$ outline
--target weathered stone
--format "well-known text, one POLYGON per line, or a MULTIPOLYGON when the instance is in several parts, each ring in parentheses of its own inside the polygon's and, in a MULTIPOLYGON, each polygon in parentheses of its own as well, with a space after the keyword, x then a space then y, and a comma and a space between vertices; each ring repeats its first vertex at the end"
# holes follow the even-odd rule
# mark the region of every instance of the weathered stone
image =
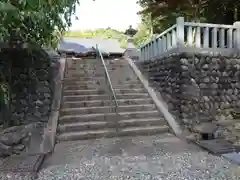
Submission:
POLYGON ((12 154, 12 147, 10 146, 8 146, 0 142, 0 157, 4 157, 8 156, 12 154))
POLYGON ((234 126, 236 130, 240 130, 240 123, 236 123, 234 126))
POLYGON ((42 101, 38 100, 36 102, 35 100, 35 105, 40 106, 44 105, 44 103, 42 101))
MULTIPOLYGON (((216 120, 223 120, 227 121, 232 119, 231 114, 222 111, 234 108, 240 108, 240 74, 238 70, 240 67, 240 60, 223 57, 201 56, 193 58, 192 56, 184 56, 171 56, 164 60, 152 61, 152 66, 151 73, 146 71, 147 69, 142 68, 147 76, 155 80, 156 90, 161 92, 165 101, 173 107, 171 108, 178 110, 180 113, 180 118, 185 118, 184 122, 186 125, 187 121, 191 121, 191 117, 196 116, 197 110, 200 114, 200 116, 212 117, 216 117, 216 120), (156 75, 160 70, 161 78, 156 78, 156 75), (192 82, 194 80, 196 88, 190 88, 193 86, 192 82), (202 102, 198 105, 198 101, 202 102), (221 112, 217 111, 221 108, 221 112), (179 101, 174 101, 175 98, 179 101), (200 89, 199 93, 196 92, 200 89)), ((203 121, 204 118, 199 118, 203 121)))
POLYGON ((205 70, 207 70, 209 68, 208 64, 206 64, 201 67, 205 70))
POLYGON ((0 138, 0 142, 1 142, 6 145, 10 146, 14 145, 19 144, 23 137, 22 136, 21 132, 12 132, 14 133, 9 133, 5 134, 1 137, 0 138))
POLYGON ((25 126, 13 126, 8 128, 7 128, 0 132, 0 136, 3 136, 4 134, 13 132, 20 131, 25 128, 23 127, 25 126))
POLYGON ((14 148, 12 149, 20 151, 24 150, 25 146, 24 144, 20 144, 12 147, 14 148))

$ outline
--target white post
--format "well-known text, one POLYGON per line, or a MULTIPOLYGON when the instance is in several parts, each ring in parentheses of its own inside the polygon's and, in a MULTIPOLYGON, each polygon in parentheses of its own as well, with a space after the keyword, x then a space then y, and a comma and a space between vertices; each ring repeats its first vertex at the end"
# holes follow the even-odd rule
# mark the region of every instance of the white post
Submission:
POLYGON ((171 34, 169 33, 167 33, 167 49, 168 51, 171 47, 172 46, 171 41, 171 34))
POLYGON ((228 29, 227 34, 227 48, 233 48, 233 40, 232 42, 233 34, 233 29, 228 29))
POLYGON ((177 42, 177 46, 180 47, 184 47, 184 17, 178 17, 176 21, 177 25, 176 30, 177 38, 176 36, 177 42))
POLYGON ((240 21, 238 21, 233 24, 237 29, 234 37, 234 42, 235 48, 239 49, 240 51, 240 21))
POLYGON ((191 47, 193 46, 193 30, 191 29, 194 29, 190 26, 188 27, 187 28, 187 45, 191 47))
POLYGON ((195 44, 196 42, 196 47, 199 48, 201 47, 201 31, 200 27, 196 27, 196 40, 195 44))
POLYGON ((209 48, 209 27, 205 27, 204 30, 204 40, 203 47, 205 48, 209 48))
POLYGON ((176 47, 177 43, 176 45, 176 31, 174 30, 172 30, 172 46, 175 47, 176 47))
POLYGON ((215 26, 212 30, 212 48, 215 48, 213 49, 217 48, 217 34, 218 30, 215 26))
POLYGON ((220 42, 220 46, 221 48, 225 48, 225 29, 222 28, 220 31, 220 38, 219 36, 220 40, 219 38, 220 42))

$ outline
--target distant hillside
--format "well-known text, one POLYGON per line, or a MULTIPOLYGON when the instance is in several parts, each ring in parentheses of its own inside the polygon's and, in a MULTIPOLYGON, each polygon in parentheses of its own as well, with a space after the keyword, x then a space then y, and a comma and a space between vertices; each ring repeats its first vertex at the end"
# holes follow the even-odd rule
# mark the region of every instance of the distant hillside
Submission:
POLYGON ((67 32, 65 35, 65 37, 71 37, 88 38, 94 38, 111 39, 117 39, 120 43, 122 48, 126 48, 127 44, 127 37, 123 34, 125 33, 112 29, 109 28, 105 29, 89 30, 81 31, 77 31, 67 32))

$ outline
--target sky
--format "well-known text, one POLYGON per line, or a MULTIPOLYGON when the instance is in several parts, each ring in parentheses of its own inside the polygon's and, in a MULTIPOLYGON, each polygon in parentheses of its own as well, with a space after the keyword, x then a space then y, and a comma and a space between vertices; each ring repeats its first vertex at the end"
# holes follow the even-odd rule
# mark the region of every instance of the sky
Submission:
POLYGON ((137 4, 137 0, 94 0, 96 1, 90 0, 80 0, 80 4, 77 8, 76 11, 76 15, 77 15, 79 19, 77 21, 73 16, 72 19, 72 25, 70 28, 71 31, 78 30, 94 29, 101 28, 106 28, 111 27, 109 28, 125 31, 131 24, 135 29, 140 22, 141 22, 140 18, 137 14, 137 13, 140 9, 139 5, 137 4))

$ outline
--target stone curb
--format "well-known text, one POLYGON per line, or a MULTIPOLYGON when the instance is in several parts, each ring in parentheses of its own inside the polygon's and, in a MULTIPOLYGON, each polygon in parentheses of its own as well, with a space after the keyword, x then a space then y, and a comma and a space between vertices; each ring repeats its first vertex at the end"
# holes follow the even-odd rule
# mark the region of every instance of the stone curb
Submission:
POLYGON ((56 134, 58 122, 59 114, 59 110, 61 105, 62 93, 62 84, 64 76, 64 74, 66 66, 66 62, 67 62, 65 57, 61 57, 59 61, 60 64, 58 73, 54 80, 55 83, 54 84, 53 101, 52 102, 51 111, 47 125, 48 126, 44 129, 43 142, 40 146, 40 151, 45 154, 50 153, 54 150, 56 134))
MULTIPOLYGON (((144 76, 142 74, 138 68, 133 62, 130 58, 126 58, 130 66, 147 91, 149 95, 152 99, 158 109, 163 115, 166 120, 176 136, 181 137, 182 133, 182 129, 181 128, 177 122, 174 118, 169 112, 167 108, 162 99, 160 100, 154 90, 150 87, 148 82, 144 76)), ((160 93, 159 95, 161 96, 160 93)))

